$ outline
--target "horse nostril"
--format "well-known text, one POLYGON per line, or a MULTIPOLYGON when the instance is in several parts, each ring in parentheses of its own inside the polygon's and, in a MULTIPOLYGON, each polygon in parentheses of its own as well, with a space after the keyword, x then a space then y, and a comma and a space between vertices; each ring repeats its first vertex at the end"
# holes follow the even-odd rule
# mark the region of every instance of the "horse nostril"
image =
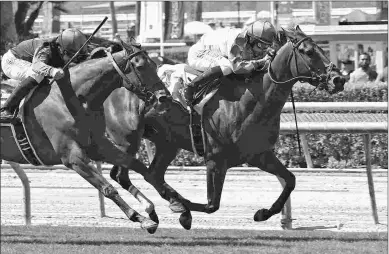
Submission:
POLYGON ((337 85, 341 86, 344 85, 345 81, 346 80, 342 77, 340 76, 336 76, 331 78, 331 83, 335 85, 335 86, 339 86, 337 85))
POLYGON ((164 103, 167 102, 168 99, 166 95, 164 96, 160 96, 158 99, 158 100, 160 103, 164 103))

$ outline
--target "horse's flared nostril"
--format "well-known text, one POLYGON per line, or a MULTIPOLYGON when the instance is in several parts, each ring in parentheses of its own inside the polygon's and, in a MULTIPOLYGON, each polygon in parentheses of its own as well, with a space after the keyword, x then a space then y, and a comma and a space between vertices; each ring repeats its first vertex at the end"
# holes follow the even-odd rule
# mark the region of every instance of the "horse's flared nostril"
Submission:
POLYGON ((334 85, 340 84, 341 80, 341 77, 340 76, 336 76, 331 79, 331 80, 334 85))

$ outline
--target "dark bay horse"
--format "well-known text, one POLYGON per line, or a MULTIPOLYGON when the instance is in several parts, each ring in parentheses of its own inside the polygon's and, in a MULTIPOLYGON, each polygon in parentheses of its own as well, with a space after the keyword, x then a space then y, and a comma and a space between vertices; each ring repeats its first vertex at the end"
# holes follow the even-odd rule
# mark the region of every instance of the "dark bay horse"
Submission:
MULTIPOLYGON (((150 219, 143 216, 129 206, 122 198, 117 191, 100 173, 93 165, 92 160, 105 162, 127 168, 131 168, 140 162, 115 145, 105 136, 106 120, 103 104, 107 97, 115 90, 121 92, 120 87, 137 95, 136 99, 131 100, 130 104, 119 110, 131 111, 136 112, 130 121, 121 124, 134 125, 142 125, 142 114, 149 109, 161 105, 159 99, 165 96, 167 91, 157 74, 156 66, 138 44, 123 44, 123 50, 114 54, 108 53, 108 57, 88 60, 70 69, 66 77, 72 81, 70 83, 63 79, 55 82, 51 85, 42 85, 37 87, 30 98, 26 101, 23 112, 23 121, 26 131, 37 154, 45 165, 62 164, 69 168, 74 170, 108 198, 118 205, 130 220, 141 223, 141 227, 152 233, 158 228, 158 218, 151 203, 149 209, 150 219)), ((8 131, 1 131, 1 159, 22 164, 26 163, 16 146, 13 138, 8 131)), ((132 145, 137 146, 139 142, 142 132, 138 136, 134 135, 132 145)), ((118 116, 111 113, 108 118, 118 116)), ((117 98, 114 93, 111 98, 117 98)))
POLYGON ((174 104, 168 113, 160 117, 150 111, 146 116, 145 122, 146 126, 145 137, 154 142, 156 147, 155 156, 149 168, 149 173, 143 174, 146 181, 152 184, 162 197, 171 203, 170 208, 175 212, 183 212, 180 222, 185 228, 190 228, 191 216, 189 210, 212 213, 219 209, 222 190, 227 170, 232 167, 247 163, 263 170, 278 177, 283 185, 283 189, 281 194, 269 209, 259 209, 254 216, 254 221, 263 221, 280 212, 294 189, 296 183, 295 176, 276 157, 273 150, 279 136, 281 111, 296 81, 307 82, 316 87, 327 90, 331 94, 342 91, 345 82, 336 66, 328 60, 321 48, 298 27, 284 30, 285 40, 281 43, 281 47, 265 75, 258 73, 254 74, 250 82, 241 77, 234 75, 222 78, 220 87, 218 91, 205 106, 203 114, 206 139, 207 194, 208 203, 204 205, 192 203, 185 199, 166 183, 164 177, 167 168, 176 155, 179 148, 191 151, 192 147, 188 125, 189 119, 188 115, 179 104, 174 104))

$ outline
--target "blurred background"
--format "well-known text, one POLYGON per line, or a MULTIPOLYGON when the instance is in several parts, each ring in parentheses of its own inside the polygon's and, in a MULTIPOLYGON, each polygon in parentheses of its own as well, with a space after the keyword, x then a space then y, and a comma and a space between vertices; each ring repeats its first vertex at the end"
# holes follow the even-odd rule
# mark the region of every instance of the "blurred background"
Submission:
MULTIPOLYGON (((186 62, 188 50, 204 33, 229 27, 243 29, 257 20, 267 20, 273 23, 278 29, 291 23, 300 25, 301 29, 315 40, 323 49, 332 62, 336 64, 349 81, 345 86, 345 91, 333 97, 324 96, 317 90, 315 95, 308 84, 297 84, 294 88, 295 100, 302 102, 319 102, 324 101, 347 102, 388 102, 387 76, 388 54, 388 1, 263 1, 251 2, 239 1, 213 2, 209 1, 173 2, 143 2, 139 1, 113 2, 74 1, 64 2, 31 2, 1 1, 1 34, 0 55, 4 54, 9 48, 26 39, 37 37, 53 37, 59 34, 63 29, 75 27, 90 35, 106 15, 108 19, 96 35, 95 42, 100 45, 108 45, 119 38, 125 41, 134 36, 138 40, 157 64, 172 64, 186 62), (362 68, 361 57, 365 58, 368 53, 372 61, 362 68), (360 80, 352 79, 353 72, 356 76, 365 77, 360 80)), ((308 134, 312 163, 311 167, 338 168, 348 168, 363 167, 366 163, 363 155, 364 141, 359 134, 308 134)), ((296 149, 297 145, 294 137, 290 135, 281 135, 276 151, 278 158, 289 167, 304 167, 296 149)), ((380 168, 388 168, 387 134, 373 134, 372 139, 372 166, 380 168)), ((182 150, 171 165, 204 165, 201 157, 193 157, 191 152, 182 150)), ((147 164, 148 158, 143 144, 140 151, 140 159, 147 164)), ((2 99, 11 92, 6 87, 2 87, 2 99)), ((377 113, 387 115, 387 111, 377 113)))
POLYGON ((367 52, 371 55, 371 68, 378 72, 382 72, 387 63, 388 33, 388 1, 269 1, 247 2, 243 1, 213 2, 209 1, 175 2, 144 2, 140 1, 128 2, 84 2, 80 1, 58 2, 43 1, 26 2, 13 2, 1 2, 1 54, 15 43, 33 37, 51 37, 57 35, 61 30, 72 27, 80 28, 84 33, 91 33, 106 15, 109 19, 96 36, 113 41, 117 36, 124 40, 134 37, 157 56, 175 55, 174 60, 185 63, 185 56, 189 46, 196 42, 203 34, 215 29, 222 29, 226 27, 244 28, 257 20, 267 20, 273 23, 278 28, 292 23, 299 24, 303 31, 314 38, 325 51, 333 62, 351 71, 358 68, 358 58, 360 53, 367 52))

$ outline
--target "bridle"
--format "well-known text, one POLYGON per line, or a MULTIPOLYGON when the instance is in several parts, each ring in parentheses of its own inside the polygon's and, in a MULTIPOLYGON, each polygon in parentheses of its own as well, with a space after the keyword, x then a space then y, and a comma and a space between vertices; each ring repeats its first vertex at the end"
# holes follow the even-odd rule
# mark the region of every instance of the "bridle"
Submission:
MULTIPOLYGON (((301 76, 297 75, 285 81, 277 81, 273 76, 273 72, 270 64, 268 70, 269 77, 271 81, 277 84, 284 84, 288 83, 292 81, 308 82, 319 83, 318 87, 327 84, 330 79, 331 72, 334 70, 335 65, 327 59, 329 63, 328 65, 325 65, 326 69, 326 74, 317 74, 317 72, 313 71, 307 63, 306 59, 303 57, 298 49, 301 44, 306 40, 310 40, 317 49, 317 45, 312 41, 311 37, 307 36, 297 41, 297 39, 293 40, 288 40, 288 44, 292 47, 292 51, 289 57, 288 62, 289 64, 293 58, 296 64, 297 69, 297 57, 301 58, 303 63, 305 67, 311 74, 311 76, 301 76)), ((320 53, 325 57, 324 53, 320 53)))
MULTIPOLYGON (((106 53, 111 62, 118 73, 122 78, 122 82, 126 82, 128 84, 127 87, 128 90, 136 94, 140 99, 144 100, 146 105, 152 104, 157 98, 155 92, 161 90, 149 91, 139 77, 138 71, 136 70, 130 60, 140 54, 144 54, 148 58, 149 58, 145 50, 141 50, 134 52, 123 58, 126 62, 126 66, 123 72, 108 49, 106 53), (124 74, 127 70, 131 70, 128 73, 132 72, 136 77, 138 86, 134 85, 128 77, 124 74)), ((161 85, 161 87, 165 87, 162 81, 159 81, 152 85, 152 87, 159 87, 156 85, 161 85)), ((127 53, 127 48, 123 48, 127 53)))

